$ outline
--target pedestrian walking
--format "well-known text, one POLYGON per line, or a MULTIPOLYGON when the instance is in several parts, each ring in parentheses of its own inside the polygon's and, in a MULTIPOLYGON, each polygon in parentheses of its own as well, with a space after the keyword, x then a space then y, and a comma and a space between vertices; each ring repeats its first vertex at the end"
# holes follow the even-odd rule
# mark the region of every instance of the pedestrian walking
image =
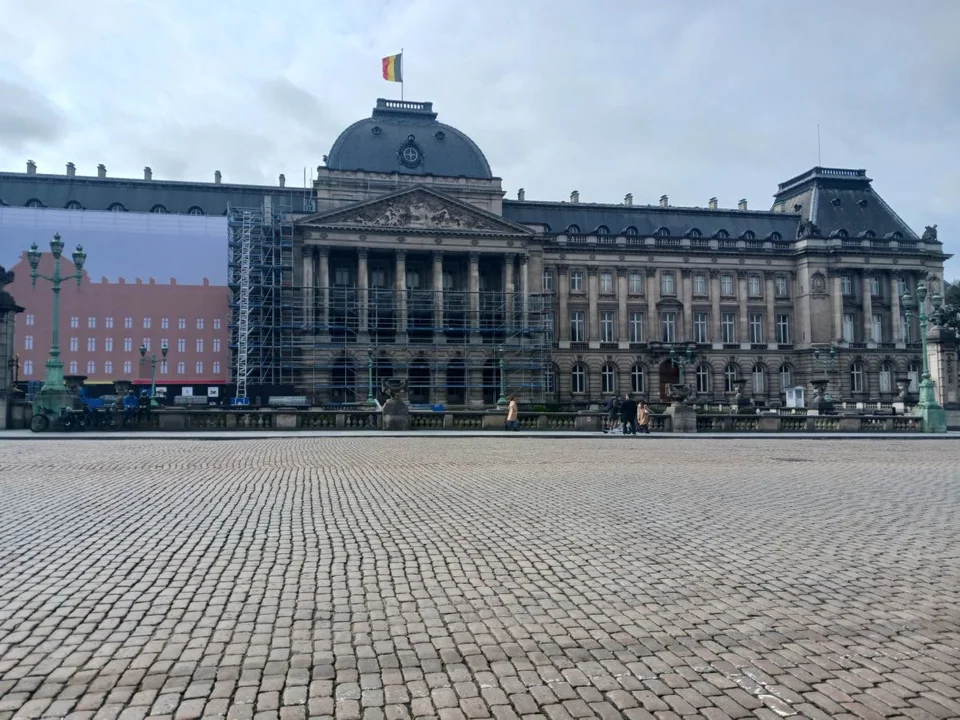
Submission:
POLYGON ((628 394, 621 404, 620 418, 623 426, 623 435, 636 434, 637 426, 637 402, 628 394))
POLYGON ((650 430, 650 424, 652 415, 645 401, 641 400, 638 404, 637 409, 637 414, 636 419, 639 432, 645 434, 649 434, 650 430))
POLYGON ((505 425, 505 429, 509 431, 519 431, 518 412, 518 404, 515 396, 511 395, 508 403, 506 424, 505 425))

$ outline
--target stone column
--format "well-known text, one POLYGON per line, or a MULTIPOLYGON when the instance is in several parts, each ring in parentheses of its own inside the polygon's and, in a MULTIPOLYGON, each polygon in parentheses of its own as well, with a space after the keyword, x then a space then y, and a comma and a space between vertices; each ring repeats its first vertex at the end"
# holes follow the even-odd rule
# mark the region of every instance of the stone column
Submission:
POLYGON ((599 348, 599 315, 598 302, 599 298, 598 279, 598 269, 595 267, 587 267, 588 279, 588 320, 587 337, 590 348, 599 348))
POLYGON ((407 336, 407 298, 405 257, 406 253, 406 249, 399 249, 395 251, 395 293, 396 317, 398 341, 402 342, 406 342, 407 336))
POLYGON ((738 340, 742 343, 749 343, 748 306, 747 270, 737 269, 737 275, 738 279, 737 283, 738 301, 738 340))
POLYGON ((358 262, 357 269, 357 279, 359 314, 359 333, 362 335, 367 335, 369 330, 368 326, 369 314, 369 278, 367 258, 367 250, 362 248, 357 251, 358 262))
POLYGON ((433 251, 433 278, 432 283, 434 302, 434 338, 435 342, 443 342, 445 339, 442 329, 444 324, 443 281, 443 251, 433 251))
MULTIPOLYGON (((764 329, 764 339, 769 343, 775 343, 777 340, 776 327, 775 290, 775 276, 773 272, 768 271, 764 273, 765 281, 765 287, 764 287, 766 307, 766 326, 764 329)), ((770 383, 768 379, 768 388, 770 383)))
POLYGON ((620 349, 629 349, 629 334, 627 302, 628 298, 628 278, 627 269, 621 266, 617 268, 617 291, 618 307, 617 318, 618 324, 617 331, 618 345, 620 349))
POLYGON ((692 308, 693 302, 691 269, 682 267, 681 271, 683 314, 683 326, 682 331, 677 331, 677 338, 687 342, 693 342, 693 331, 692 308))
POLYGON ((945 409, 955 409, 959 408, 957 360, 957 333, 951 329, 944 327, 934 327, 928 330, 928 360, 931 377, 935 384, 935 397, 938 403, 945 409))
POLYGON ((864 271, 862 277, 863 311, 864 342, 873 342, 872 331, 872 296, 870 286, 870 281, 872 276, 870 272, 864 271))
POLYGON ((314 250, 312 246, 304 245, 302 252, 303 270, 302 274, 303 296, 303 312, 305 333, 311 338, 310 345, 312 345, 312 339, 316 332, 315 321, 315 289, 316 285, 314 272, 315 266, 314 250))
POLYGON ((329 342, 330 336, 330 290, 329 255, 327 247, 320 247, 316 249, 319 262, 318 284, 319 284, 322 306, 321 310, 322 316, 320 331, 321 338, 321 342, 329 342))
POLYGON ((503 284, 504 292, 504 300, 505 324, 506 332, 508 336, 513 334, 513 329, 516 324, 514 316, 515 308, 515 257, 513 253, 509 253, 504 256, 504 280, 503 284))
POLYGON ((720 299, 720 270, 710 269, 710 276, 711 319, 711 333, 710 338, 712 343, 717 344, 721 343, 721 322, 720 299))
POLYGON ((899 293, 899 283, 900 273, 895 270, 890 276, 891 312, 891 338, 898 348, 904 347, 904 341, 901 322, 901 305, 899 293))
POLYGON ((833 320, 834 340, 839 341, 843 336, 842 319, 843 311, 843 302, 841 273, 839 269, 834 268, 830 268, 828 272, 831 279, 831 304, 833 320))
POLYGON ((529 279, 528 275, 529 269, 528 255, 523 254, 519 256, 520 266, 521 299, 522 307, 522 329, 525 331, 529 329, 529 308, 530 300, 529 279))
POLYGON ((647 342, 658 342, 662 340, 659 326, 657 312, 657 303, 659 299, 659 288, 656 268, 648 267, 645 270, 646 277, 647 315, 647 325, 648 329, 647 342))
POLYGON ((558 341, 560 349, 569 348, 570 338, 569 293, 568 265, 557 265, 557 272, 558 316, 557 321, 558 341))
POLYGON ((474 252, 469 254, 468 298, 470 337, 470 342, 480 342, 481 338, 479 334, 479 253, 474 252))

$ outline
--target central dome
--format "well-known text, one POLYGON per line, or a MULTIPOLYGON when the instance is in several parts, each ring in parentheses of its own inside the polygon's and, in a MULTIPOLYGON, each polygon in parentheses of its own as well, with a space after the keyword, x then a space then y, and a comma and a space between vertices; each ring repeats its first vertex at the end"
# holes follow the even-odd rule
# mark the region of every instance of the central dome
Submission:
POLYGON ((334 143, 325 161, 328 168, 334 170, 357 170, 415 175, 432 175, 489 179, 493 176, 483 153, 471 139, 457 129, 437 121, 431 103, 379 99, 371 117, 356 122, 343 131, 334 143))

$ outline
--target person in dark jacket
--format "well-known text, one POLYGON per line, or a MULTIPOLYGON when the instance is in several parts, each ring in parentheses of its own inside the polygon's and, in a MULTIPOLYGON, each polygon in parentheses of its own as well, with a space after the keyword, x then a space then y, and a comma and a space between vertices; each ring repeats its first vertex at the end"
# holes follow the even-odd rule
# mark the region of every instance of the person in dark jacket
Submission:
POLYGON ((637 431, 637 402, 628 394, 621 403, 620 412, 620 418, 623 425, 623 434, 630 434, 635 435, 637 431))

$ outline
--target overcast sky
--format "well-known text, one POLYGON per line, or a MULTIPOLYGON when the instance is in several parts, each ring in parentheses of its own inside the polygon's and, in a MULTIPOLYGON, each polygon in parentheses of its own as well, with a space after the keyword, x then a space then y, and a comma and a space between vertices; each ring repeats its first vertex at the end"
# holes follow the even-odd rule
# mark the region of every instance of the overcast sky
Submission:
MULTIPOLYGON (((399 86, 380 79, 380 57, 404 49, 405 98, 434 101, 440 120, 461 128, 479 144, 510 196, 525 186, 528 199, 565 199, 577 188, 583 201, 620 202, 627 191, 640 203, 655 203, 664 192, 675 205, 703 205, 715 194, 729 208, 745 196, 753 208, 769 208, 777 184, 817 164, 817 123, 824 166, 866 168, 877 190, 916 231, 935 222, 948 251, 960 251, 960 92, 960 3, 956 0, 808 0, 798 4, 767 0, 607 1, 541 0, 285 0, 282 4, 239 0, 0 0, 0 169, 21 171, 29 157, 45 172, 62 172, 67 160, 89 175, 103 162, 111 175, 140 177, 147 164, 158 178, 210 180, 218 168, 227 182, 275 182, 280 172, 297 185, 305 168, 315 168, 345 125, 368 115, 377 97, 399 97, 399 86)), ((948 277, 960 277, 960 259, 948 263, 948 277)))

